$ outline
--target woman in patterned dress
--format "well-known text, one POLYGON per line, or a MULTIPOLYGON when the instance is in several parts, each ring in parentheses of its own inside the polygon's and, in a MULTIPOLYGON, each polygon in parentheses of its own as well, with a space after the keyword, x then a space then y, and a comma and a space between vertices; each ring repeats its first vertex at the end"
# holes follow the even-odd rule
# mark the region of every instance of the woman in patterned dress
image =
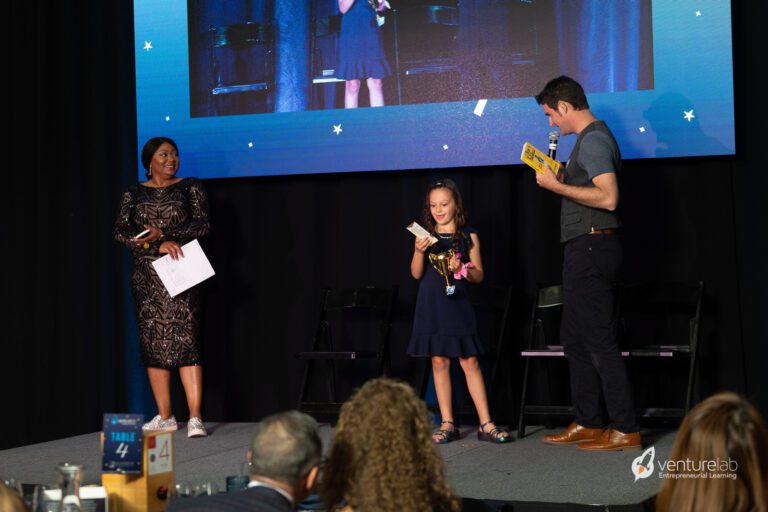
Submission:
POLYGON ((182 246, 196 238, 205 236, 210 228, 207 197, 200 181, 194 178, 181 178, 176 176, 179 166, 178 148, 173 140, 163 137, 149 139, 142 151, 142 163, 146 171, 147 181, 130 186, 123 194, 115 227, 115 239, 129 248, 132 256, 131 287, 136 308, 140 340, 141 362, 146 368, 159 414, 143 426, 145 431, 174 431, 178 426, 171 410, 170 389, 171 370, 178 368, 189 408, 190 417, 187 427, 189 437, 201 437, 207 435, 201 418, 202 384, 201 352, 199 342, 199 291, 194 287, 171 298, 151 265, 153 261, 167 254, 175 261, 183 257, 182 246))

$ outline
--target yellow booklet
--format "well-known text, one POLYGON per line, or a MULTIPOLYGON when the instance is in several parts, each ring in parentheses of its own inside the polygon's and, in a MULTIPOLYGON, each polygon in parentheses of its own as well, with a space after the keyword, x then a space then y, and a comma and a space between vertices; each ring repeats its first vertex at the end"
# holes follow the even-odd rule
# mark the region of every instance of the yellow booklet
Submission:
POLYGON ((545 161, 557 176, 562 167, 561 163, 551 158, 528 142, 526 142, 523 147, 521 156, 521 160, 539 173, 546 173, 545 161))

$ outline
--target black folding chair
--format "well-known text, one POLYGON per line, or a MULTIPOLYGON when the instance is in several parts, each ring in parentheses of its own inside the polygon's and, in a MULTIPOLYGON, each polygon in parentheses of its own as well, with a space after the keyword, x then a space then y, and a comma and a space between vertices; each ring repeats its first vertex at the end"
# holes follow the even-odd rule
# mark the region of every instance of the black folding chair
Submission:
MULTIPOLYGON (((300 393, 298 409, 306 412, 320 415, 329 414, 337 414, 341 405, 337 392, 337 362, 356 362, 366 360, 375 362, 372 377, 384 376, 389 370, 389 338, 392 315, 397 294, 397 287, 383 288, 367 286, 358 288, 336 289, 326 288, 323 293, 317 326, 312 344, 311 350, 298 353, 299 358, 307 361, 300 393), (325 361, 325 373, 326 401, 309 401, 311 377, 317 361, 325 361)), ((346 385, 354 379, 349 375, 344 375, 346 385)))

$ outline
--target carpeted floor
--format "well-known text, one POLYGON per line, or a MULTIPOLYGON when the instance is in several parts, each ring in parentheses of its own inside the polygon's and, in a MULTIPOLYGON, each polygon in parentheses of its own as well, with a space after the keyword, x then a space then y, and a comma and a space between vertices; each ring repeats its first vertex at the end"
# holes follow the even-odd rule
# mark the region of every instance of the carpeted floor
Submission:
MULTIPOLYGON (((636 481, 630 469, 631 463, 642 452, 614 452, 600 453, 582 452, 573 447, 550 446, 541 442, 542 435, 553 432, 538 428, 530 428, 526 438, 502 446, 477 441, 473 428, 463 427, 460 441, 437 447, 445 459, 448 479, 459 496, 507 502, 574 503, 580 504, 623 505, 640 503, 657 493, 662 481, 655 476, 636 481)), ((220 491, 225 490, 225 477, 245 471, 244 462, 254 423, 208 423, 209 438, 188 439, 183 428, 175 434, 176 482, 194 487, 210 481, 220 491)), ((85 464, 84 484, 100 484, 100 449, 99 432, 65 439, 0 451, 0 478, 29 483, 56 484, 56 464, 67 461, 85 464)), ((645 447, 655 446, 656 460, 667 459, 675 434, 668 431, 643 431, 645 447)), ((326 447, 333 432, 328 424, 321 426, 321 436, 326 447)))

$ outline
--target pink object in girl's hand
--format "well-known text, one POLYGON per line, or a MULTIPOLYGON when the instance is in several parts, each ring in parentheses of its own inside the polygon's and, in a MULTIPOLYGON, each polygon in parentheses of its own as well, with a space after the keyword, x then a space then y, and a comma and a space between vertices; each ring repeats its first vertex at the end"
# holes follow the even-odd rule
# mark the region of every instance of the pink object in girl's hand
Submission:
POLYGON ((466 278, 468 273, 468 269, 474 268, 474 266, 472 262, 468 262, 463 264, 462 264, 461 268, 455 273, 454 274, 454 278, 457 280, 461 280, 462 278, 466 278))

